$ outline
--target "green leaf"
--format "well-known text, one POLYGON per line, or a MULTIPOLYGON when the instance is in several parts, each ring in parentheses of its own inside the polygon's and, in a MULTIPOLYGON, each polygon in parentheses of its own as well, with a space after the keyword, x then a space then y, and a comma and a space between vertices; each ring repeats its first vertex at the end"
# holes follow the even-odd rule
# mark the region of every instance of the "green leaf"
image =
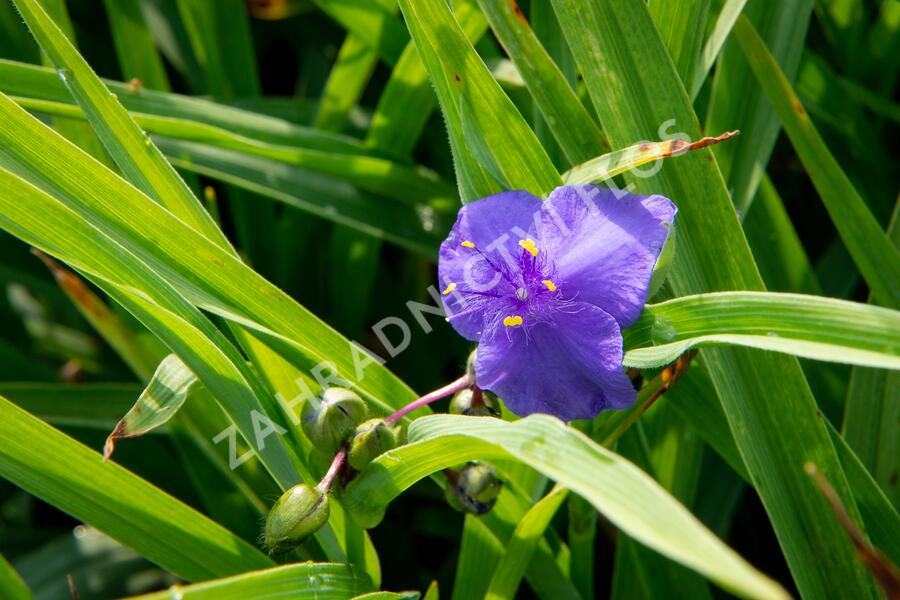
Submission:
POLYGON ((563 74, 538 40, 521 11, 515 3, 479 0, 479 4, 491 27, 515 64, 537 106, 550 126, 550 131, 567 154, 567 158, 572 164, 585 161, 604 152, 605 148, 603 134, 566 80, 563 74))
POLYGON ((567 540, 571 554, 570 567, 572 580, 582 598, 594 598, 594 573, 595 539, 597 532, 597 512, 591 504, 580 496, 573 495, 568 498, 568 521, 567 540))
POLYGON ((70 576, 73 586, 83 594, 89 593, 98 597, 116 597, 127 592, 129 582, 136 582, 135 574, 141 573, 145 578, 136 589, 148 589, 166 584, 171 576, 133 551, 91 526, 80 525, 16 559, 15 566, 34 595, 42 600, 71 600, 73 594, 69 584, 70 576))
MULTIPOLYGON (((750 482, 747 470, 740 456, 727 420, 708 375, 697 365, 666 394, 666 399, 705 441, 746 481, 750 482)), ((894 564, 900 562, 900 516, 844 439, 831 425, 827 423, 826 427, 842 465, 867 532, 873 545, 883 551, 894 564)))
POLYGON ((0 557, 0 592, 9 600, 32 600, 33 596, 29 589, 18 574, 1 554, 0 557))
POLYGON ((517 525, 504 553, 491 578, 486 597, 492 599, 515 598, 516 591, 532 557, 534 550, 542 538, 554 515, 566 498, 568 490, 558 485, 549 493, 529 510, 517 525))
POLYGON ((178 10, 205 78, 205 88, 217 98, 228 100, 238 96, 255 96, 260 94, 260 87, 250 30, 249 20, 244 6, 240 0, 176 0, 178 10))
MULTIPOLYGON (((410 155, 436 103, 436 97, 425 67, 414 44, 410 41, 401 55, 380 97, 366 137, 366 146, 390 156, 403 159, 410 155)), ((487 22, 472 0, 461 0, 453 3, 454 16, 468 39, 475 44, 487 30, 487 22)))
MULTIPOLYGON (((126 109, 135 113, 178 119, 212 126, 216 130, 232 133, 261 142, 350 154, 365 154, 365 149, 359 141, 346 136, 319 131, 309 127, 297 125, 285 120, 219 103, 203 98, 160 92, 144 88, 134 89, 130 84, 104 79, 104 83, 126 109)), ((0 59, 0 89, 11 95, 59 103, 73 103, 64 83, 52 69, 0 59)))
MULTIPOLYGON (((267 394, 257 382, 254 390, 250 385, 257 380, 236 350, 213 325, 146 266, 91 226, 80 220, 74 212, 64 210, 50 197, 0 168, 0 177, 7 192, 0 203, 0 226, 9 227, 15 222, 14 231, 34 245, 71 262, 73 256, 78 257, 79 270, 126 307, 140 313, 138 319, 146 319, 150 329, 178 353, 222 403, 247 440, 256 448, 252 410, 248 412, 248 398, 268 398, 267 394), (54 226, 61 226, 66 235, 53 236, 53 241, 45 241, 38 232, 54 226), (37 211, 40 225, 36 225, 28 211, 18 214, 9 208, 14 204, 37 211), (154 289, 152 298, 140 289, 154 289), (81 261, 93 262, 89 268, 81 261)), ((264 463, 284 487, 297 483, 297 474, 279 437, 276 443, 267 444, 262 454, 264 463)), ((266 414, 258 400, 255 409, 261 414, 266 414)))
MULTIPOLYGON (((729 190, 733 190, 734 205, 742 212, 747 211, 772 152, 780 127, 777 116, 752 76, 749 67, 733 39, 723 47, 711 86, 709 107, 705 125, 711 132, 719 128, 740 129, 744 134, 734 145, 718 147, 714 153, 729 190)), ((796 75, 814 2, 810 0, 801 0, 791 4, 776 2, 750 2, 742 13, 748 15, 758 24, 768 46, 791 79, 796 75)))
POLYGON ((313 0, 316 5, 338 23, 365 42, 373 49, 391 66, 395 65, 404 49, 409 36, 401 23, 383 3, 372 0, 313 0))
MULTIPOLYGON (((872 578, 856 560, 853 549, 839 541, 846 534, 831 516, 831 509, 801 467, 808 460, 823 470, 852 515, 858 514, 825 426, 815 418, 817 407, 797 362, 793 357, 738 348, 708 348, 701 352, 726 411, 727 417, 801 593, 813 597, 832 595, 871 597, 876 594, 872 578)), ((700 128, 689 98, 642 2, 638 0, 554 1, 554 6, 611 145, 623 147, 654 135, 661 125, 672 124, 692 139, 699 136, 700 128)), ((677 200, 679 245, 668 280, 676 295, 732 290, 763 290, 763 285, 743 235, 728 192, 709 152, 703 149, 666 164, 651 178, 624 177, 640 193, 658 193, 677 200)))
MULTIPOLYGON (((461 564, 457 572, 454 589, 454 597, 482 599, 486 592, 492 575, 515 531, 515 525, 523 519, 535 500, 519 487, 517 479, 512 476, 517 466, 524 465, 518 461, 500 460, 492 463, 499 468, 507 491, 500 494, 492 511, 480 517, 467 517, 463 543, 467 534, 476 538, 478 551, 461 549, 461 564)), ((532 590, 541 598, 547 600, 578 600, 579 594, 569 579, 567 571, 570 557, 567 547, 558 538, 553 529, 548 529, 535 548, 525 575, 532 590)), ((429 452, 423 446, 424 454, 429 452)))
MULTIPOLYGON (((39 247, 72 264, 134 312, 183 359, 213 393, 283 489, 303 479, 313 479, 306 467, 292 460, 286 438, 271 434, 281 428, 289 432, 287 420, 296 416, 282 408, 228 340, 196 310, 197 305, 240 322, 235 334, 241 338, 247 325, 264 330, 269 318, 258 319, 253 304, 283 322, 272 330, 287 326, 294 330, 286 337, 297 365, 307 369, 320 365, 345 379, 361 379, 359 390, 373 400, 404 404, 415 394, 385 369, 254 272, 228 250, 217 246, 111 173, 88 161, 76 150, 64 144, 45 127, 18 110, 0 94, 0 112, 14 116, 17 127, 8 119, 0 120, 0 126, 9 136, 0 161, 61 196, 53 200, 15 178, 17 192, 32 198, 23 204, 5 196, 0 224, 39 247), (236 303, 220 302, 201 289, 230 268, 241 271, 224 277, 218 283, 245 297, 236 303), (79 233, 45 238, 49 220, 63 219, 62 231, 79 233), (178 262, 193 265, 194 274, 184 279, 171 270, 178 262), (56 167, 39 168, 34 161, 48 158, 56 167), (25 136, 43 138, 44 143, 35 146, 25 136), (302 343, 295 339, 299 333, 313 336, 302 343), (208 269, 211 260, 221 264, 221 269, 208 269), (167 222, 153 225, 153 214, 167 222), (77 184, 90 176, 91 187, 77 184), (173 264, 170 250, 182 256, 173 264), (306 317, 289 316, 297 309, 306 317), (43 148, 40 152, 29 151, 29 146, 43 148), (49 183, 57 176, 66 182, 49 183), (388 388, 374 390, 387 382, 388 388), (46 148, 56 147, 51 155, 46 148), (255 406, 246 402, 255 399, 255 406)), ((347 558, 338 540, 345 540, 340 510, 334 506, 331 524, 316 535, 331 561, 347 558)), ((370 574, 377 580, 377 562, 371 545, 360 530, 362 556, 352 558, 355 563, 372 567, 370 574)), ((303 400, 305 391, 294 386, 282 396, 286 403, 303 400)), ((10 175, 0 168, 0 177, 10 175)))
MULTIPOLYGON (((203 90, 218 100, 228 101, 241 96, 255 97, 261 93, 256 59, 247 11, 241 0, 176 0, 177 8, 204 80, 202 85, 194 84, 194 88, 203 90)), ((252 264, 267 265, 272 263, 276 251, 274 238, 270 233, 275 223, 275 209, 271 204, 255 205, 253 199, 240 190, 229 190, 229 208, 233 211, 237 243, 252 264)))
POLYGON ((271 565, 271 561, 255 548, 210 520, 114 463, 103 463, 101 456, 53 429, 0 397, 0 476, 77 518, 93 525, 175 574, 188 580, 199 580, 225 576, 271 565))
MULTIPOLYGON (((172 118, 133 113, 132 117, 146 132, 179 141, 199 142, 212 147, 238 151, 243 161, 249 156, 265 158, 322 174, 343 179, 361 189, 409 204, 426 203, 446 215, 454 201, 455 191, 435 173, 422 167, 409 167, 382 158, 353 154, 340 154, 311 149, 278 145, 253 140, 213 126, 172 118)), ((18 103, 30 111, 48 114, 63 114, 75 118, 83 116, 77 108, 66 104, 30 99, 17 99, 18 103)))
POLYGON ((671 0, 662 2, 656 1, 648 3, 649 11, 667 48, 685 88, 690 89, 700 56, 706 24, 711 5, 711 0, 671 0))
POLYGON ((692 99, 696 98, 707 77, 708 73, 718 58, 724 44, 730 34, 736 20, 743 10, 747 0, 725 0, 721 7, 712 30, 704 45, 694 74, 691 80, 690 95, 692 99))
MULTIPOLYGON (((900 433, 900 404, 896 400, 900 395, 900 373, 894 371, 888 372, 881 370, 856 368, 852 371, 846 398, 844 417, 841 429, 844 438, 887 495, 895 507, 900 506, 900 490, 896 485, 900 463, 900 433)), ((900 201, 895 207, 888 232, 895 246, 900 245, 900 228, 897 223, 900 216, 900 201)))
POLYGON ((366 575, 347 564, 319 563, 310 563, 290 565, 241 574, 233 577, 186 586, 176 586, 166 591, 131 598, 134 600, 168 600, 175 597, 191 600, 242 600, 248 598, 263 600, 288 597, 298 599, 333 600, 344 600, 371 589, 372 584, 366 575))
POLYGON ((22 23, 12 3, 0 3, 0 48, 4 57, 30 62, 39 62, 40 58, 38 48, 22 23))
POLYGON ((123 79, 130 80, 135 77, 143 86, 162 91, 169 91, 169 82, 163 64, 145 20, 139 0, 103 0, 123 79))
POLYGON ((378 197, 364 192, 336 178, 278 162, 204 145, 161 138, 157 143, 176 166, 241 187, 311 214, 394 244, 433 259, 449 225, 449 216, 422 202, 412 205, 378 197))
POLYGON ((378 56, 364 41, 352 34, 348 34, 342 45, 320 98, 314 125, 321 130, 340 132, 346 127, 351 109, 357 104, 371 76, 377 62, 378 56))
MULTIPOLYGON (((687 428, 684 422, 661 402, 656 402, 646 416, 620 439, 616 449, 660 483, 689 508, 695 495, 703 442, 687 428)), ((621 537, 616 549, 615 579, 623 578, 623 583, 614 582, 614 600, 630 598, 626 585, 633 581, 639 584, 645 598, 666 597, 673 590, 678 590, 678 596, 700 600, 712 600, 709 584, 700 576, 626 536, 621 537)))
POLYGON ((371 524, 391 499, 423 476, 449 466, 476 459, 518 458, 588 500, 610 520, 628 534, 669 557, 697 570, 733 593, 753 598, 784 598, 787 594, 778 585, 754 569, 707 530, 681 505, 648 476, 619 456, 601 447, 579 432, 548 416, 534 415, 514 423, 485 418, 434 416, 417 419, 409 428, 409 445, 382 455, 347 487, 344 497, 346 505, 359 523, 371 524))
POLYGON ((175 415, 187 398, 197 380, 196 376, 175 354, 171 354, 161 362, 149 383, 130 410, 118 423, 108 438, 104 450, 104 459, 108 460, 112 454, 117 440, 141 436, 164 425, 175 415))
POLYGON ((845 418, 842 430, 845 439, 896 507, 900 504, 900 493, 897 489, 899 443, 897 431, 900 424, 900 403, 896 402, 900 394, 900 373, 895 371, 887 372, 871 369, 856 368, 852 373, 847 397, 845 418))
POLYGON ((427 0, 416 2, 401 0, 400 5, 414 41, 433 83, 448 126, 463 200, 470 201, 494 192, 498 187, 489 181, 481 169, 470 167, 470 160, 460 156, 468 153, 462 148, 472 145, 472 136, 477 136, 479 145, 489 150, 505 184, 514 189, 530 190, 535 193, 555 188, 561 181, 550 159, 512 102, 501 89, 466 37, 443 0, 427 0), (464 132, 460 108, 464 100, 467 109, 469 136, 464 132))
POLYGON ((900 369, 900 312, 864 304, 806 295, 753 292, 723 292, 682 297, 646 307, 640 318, 626 333, 626 347, 632 348, 626 353, 625 364, 633 367, 646 368, 667 364, 692 347, 715 344, 732 344, 786 353, 813 359, 883 368, 900 369), (634 347, 654 344, 646 348, 634 347))
POLYGON ((473 515, 466 515, 463 528, 462 540, 460 545, 458 562, 455 573, 452 600, 477 600, 483 598, 491 576, 491 571, 498 562, 503 552, 503 545, 482 520, 473 515))
POLYGON ((223 235, 172 167, 130 117, 35 0, 19 0, 16 5, 34 35, 57 69, 59 75, 83 110, 104 146, 127 178, 143 191, 211 239, 227 245, 223 235))
MULTIPOLYGON (((344 379, 356 380, 357 369, 365 369, 359 385, 360 391, 374 398, 382 398, 398 407, 415 398, 413 392, 379 363, 363 361, 361 351, 248 267, 235 256, 202 236, 117 177, 96 164, 86 163, 82 154, 62 141, 0 94, 0 137, 3 141, 2 160, 4 152, 16 157, 15 163, 27 171, 29 178, 61 194, 60 200, 111 235, 137 257, 165 275, 167 281, 196 306, 244 316, 284 336, 304 349, 310 363, 330 362, 344 379), (87 178, 93 183, 89 188, 79 184, 87 178)), ((3 221, 3 227, 13 227, 23 234, 21 218, 3 221)), ((80 259, 101 257, 88 245, 80 259)), ((47 228, 39 221, 31 220, 32 232, 47 228)), ((32 206, 17 206, 16 210, 31 210, 32 206)), ((8 206, 0 215, 7 213, 14 207, 8 206)), ((136 281, 132 287, 141 288, 142 284, 136 281)), ((62 210, 61 205, 51 210, 62 210)))
MULTIPOLYGON (((109 156, 105 153, 101 142, 87 124, 75 122, 63 117, 53 119, 53 127, 62 135, 105 164, 110 165, 109 156)), ((61 32, 61 37, 71 43, 73 47, 77 44, 73 25, 65 0, 41 0, 41 5, 61 32)), ((52 66, 52 60, 44 50, 41 54, 41 63, 52 66)))
POLYGON ((110 431, 125 412, 133 405, 134 399, 141 391, 140 386, 131 384, 86 384, 2 383, 0 387, 0 394, 24 410, 57 427, 80 427, 110 431))
POLYGON ((785 130, 851 255, 878 302, 887 307, 900 307, 900 251, 892 244, 830 152, 809 118, 786 77, 748 20, 740 18, 735 29, 735 35, 756 77, 783 123, 785 130))

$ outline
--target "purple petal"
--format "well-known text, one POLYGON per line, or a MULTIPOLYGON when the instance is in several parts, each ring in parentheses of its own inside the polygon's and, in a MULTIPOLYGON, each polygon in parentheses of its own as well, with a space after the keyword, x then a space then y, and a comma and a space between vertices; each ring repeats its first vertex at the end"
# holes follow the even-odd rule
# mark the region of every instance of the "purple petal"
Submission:
POLYGON ((446 292, 445 305, 451 324, 463 336, 476 342, 482 333, 485 309, 491 305, 491 299, 502 292, 508 284, 498 273, 498 269, 507 270, 511 268, 502 257, 516 258, 521 252, 518 241, 535 230, 535 222, 539 217, 542 203, 540 199, 524 191, 511 191, 490 196, 463 206, 459 212, 458 219, 440 248, 438 273, 441 290, 446 292), (474 247, 462 246, 463 242, 471 243, 474 247), (482 253, 490 255, 489 263, 482 253), (474 291, 478 293, 460 293, 474 291))
POLYGON ((524 327, 508 328, 507 333, 486 337, 479 346, 476 364, 476 379, 479 386, 498 394, 515 414, 522 416, 537 412, 552 414, 566 420, 591 418, 604 409, 627 407, 635 401, 636 393, 622 366, 623 351, 620 329, 613 317, 597 307, 581 302, 569 304, 566 313, 558 313, 555 318, 524 327))
POLYGON ((628 194, 594 186, 564 186, 556 189, 544 204, 539 242, 555 261, 557 285, 577 300, 595 305, 612 315, 623 330, 635 322, 646 301, 652 272, 677 210, 674 204, 665 197, 628 194))

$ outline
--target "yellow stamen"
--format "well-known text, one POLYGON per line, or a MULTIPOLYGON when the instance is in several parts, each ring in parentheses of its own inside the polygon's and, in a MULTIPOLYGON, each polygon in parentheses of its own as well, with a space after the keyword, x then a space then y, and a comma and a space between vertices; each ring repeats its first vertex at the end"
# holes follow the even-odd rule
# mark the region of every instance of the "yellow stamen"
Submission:
POLYGON ((456 289, 457 285, 456 283, 451 283, 441 292, 444 296, 448 295, 456 289))
POLYGON ((557 286, 550 280, 543 280, 542 283, 547 287, 549 291, 554 292, 557 290, 557 286))
POLYGON ((503 319, 503 324, 508 327, 513 327, 522 325, 523 321, 522 317, 517 315, 508 316, 503 319))
POLYGON ((476 245, 472 242, 468 240, 463 240, 460 245, 467 248, 474 249, 476 245))
POLYGON ((519 240, 518 244, 527 251, 533 256, 537 256, 538 252, 538 248, 536 246, 534 241, 530 239, 519 240))

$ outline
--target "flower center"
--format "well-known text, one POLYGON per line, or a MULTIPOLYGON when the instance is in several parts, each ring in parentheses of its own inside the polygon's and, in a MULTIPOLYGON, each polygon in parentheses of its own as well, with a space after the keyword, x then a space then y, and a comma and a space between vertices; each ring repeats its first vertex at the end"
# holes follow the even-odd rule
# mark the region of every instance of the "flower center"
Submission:
POLYGON ((530 326, 549 317, 548 313, 565 301, 554 279, 555 266, 532 238, 517 241, 521 251, 516 255, 504 254, 499 251, 485 252, 469 240, 462 241, 459 246, 473 253, 473 259, 477 257, 480 263, 473 263, 472 272, 479 272, 480 276, 475 278, 477 285, 470 282, 445 282, 444 295, 461 294, 467 307, 483 306, 498 330, 530 326), (482 281, 492 280, 492 285, 484 286, 482 281))

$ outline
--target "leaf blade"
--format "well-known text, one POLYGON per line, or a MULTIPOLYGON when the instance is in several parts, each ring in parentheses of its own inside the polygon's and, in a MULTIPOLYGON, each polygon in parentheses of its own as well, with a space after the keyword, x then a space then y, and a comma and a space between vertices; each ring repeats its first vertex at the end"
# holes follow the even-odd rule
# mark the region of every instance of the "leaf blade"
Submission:
POLYGON ((191 581, 227 575, 272 565, 271 561, 255 548, 160 490, 115 464, 103 464, 99 455, 24 412, 0 397, 0 440, 0 475, 78 518, 94 525, 170 571, 191 581), (66 456, 66 461, 55 460, 54 456, 66 456))

